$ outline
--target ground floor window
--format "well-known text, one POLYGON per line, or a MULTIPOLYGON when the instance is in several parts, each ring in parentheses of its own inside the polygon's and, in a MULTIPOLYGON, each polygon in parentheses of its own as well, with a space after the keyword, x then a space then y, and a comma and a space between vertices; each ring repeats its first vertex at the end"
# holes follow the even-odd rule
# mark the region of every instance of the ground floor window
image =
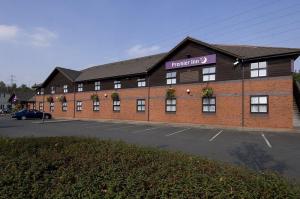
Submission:
POLYGON ((99 111, 100 109, 100 102, 98 101, 93 101, 93 111, 99 111))
POLYGON ((202 112, 208 113, 212 113, 216 112, 216 98, 214 97, 206 97, 202 98, 202 112))
POLYGON ((44 107, 44 103, 43 102, 39 102, 39 110, 42 111, 43 111, 44 107))
POLYGON ((268 96, 251 96, 250 99, 250 109, 251 113, 268 113, 268 96))
POLYGON ((120 111, 120 100, 113 100, 113 111, 118 112, 120 111))
POLYGON ((145 99, 137 99, 137 112, 145 112, 145 99))
POLYGON ((166 99, 166 112, 176 112, 176 98, 172 98, 170 99, 166 99))
POLYGON ((54 112, 54 102, 51 102, 50 105, 50 112, 54 112))
POLYGON ((77 101, 76 104, 76 111, 82 111, 82 101, 77 101))
POLYGON ((65 112, 67 111, 67 102, 63 102, 62 105, 62 111, 65 112))

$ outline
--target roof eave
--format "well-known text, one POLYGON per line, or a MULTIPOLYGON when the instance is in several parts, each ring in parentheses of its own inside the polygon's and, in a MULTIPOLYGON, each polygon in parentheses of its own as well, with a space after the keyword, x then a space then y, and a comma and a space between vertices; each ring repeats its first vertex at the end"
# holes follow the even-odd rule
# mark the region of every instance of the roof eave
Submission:
POLYGON ((279 57, 290 56, 297 56, 297 58, 300 54, 300 50, 299 52, 285 53, 279 54, 275 54, 271 55, 261 56, 246 58, 242 59, 244 61, 251 61, 256 60, 267 59, 279 57))

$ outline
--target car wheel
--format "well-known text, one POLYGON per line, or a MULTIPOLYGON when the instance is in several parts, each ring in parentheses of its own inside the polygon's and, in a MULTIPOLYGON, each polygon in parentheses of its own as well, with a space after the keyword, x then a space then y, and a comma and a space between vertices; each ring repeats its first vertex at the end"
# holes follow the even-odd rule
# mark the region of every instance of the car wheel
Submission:
POLYGON ((26 120, 26 116, 22 116, 21 118, 22 120, 26 120))
POLYGON ((44 117, 45 119, 49 119, 49 115, 45 115, 44 117))

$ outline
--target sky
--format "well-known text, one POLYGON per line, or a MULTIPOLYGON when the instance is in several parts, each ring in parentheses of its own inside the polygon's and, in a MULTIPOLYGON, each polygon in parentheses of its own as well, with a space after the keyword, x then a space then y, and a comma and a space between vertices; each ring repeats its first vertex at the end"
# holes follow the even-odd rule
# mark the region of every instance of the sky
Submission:
MULTIPOLYGON (((28 0, 24 1, 16 0, 0 0, 0 80, 10 84, 12 74, 15 82, 19 85, 24 83, 30 86, 34 84, 43 82, 56 66, 80 70, 91 66, 168 51, 187 36, 191 36, 208 43, 256 45, 300 48, 300 0, 230 0, 222 1, 212 0, 208 1, 190 0, 124 0, 120 1, 112 0, 42 0, 28 0)), ((295 64, 296 68, 300 69, 300 57, 295 64)))

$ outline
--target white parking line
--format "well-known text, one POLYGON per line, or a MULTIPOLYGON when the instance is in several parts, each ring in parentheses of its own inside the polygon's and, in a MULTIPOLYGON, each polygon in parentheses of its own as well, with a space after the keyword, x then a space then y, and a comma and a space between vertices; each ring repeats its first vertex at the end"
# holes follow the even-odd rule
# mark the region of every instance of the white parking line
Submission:
POLYGON ((133 134, 145 132, 148 133, 150 133, 145 131, 149 131, 152 130, 157 129, 162 127, 153 127, 151 128, 140 130, 133 132, 132 131, 133 134))
POLYGON ((272 146, 268 140, 263 133, 262 136, 266 143, 269 148, 272 148, 272 146))
POLYGON ((165 135, 166 136, 172 136, 172 135, 180 133, 191 129, 192 128, 188 128, 178 131, 165 135))
POLYGON ((136 125, 135 125, 131 126, 127 126, 123 127, 122 126, 118 127, 116 127, 105 129, 103 130, 109 130, 118 129, 122 129, 136 127, 136 125))
POLYGON ((209 141, 211 142, 212 141, 219 135, 224 131, 222 130, 220 131, 212 137, 209 141))

